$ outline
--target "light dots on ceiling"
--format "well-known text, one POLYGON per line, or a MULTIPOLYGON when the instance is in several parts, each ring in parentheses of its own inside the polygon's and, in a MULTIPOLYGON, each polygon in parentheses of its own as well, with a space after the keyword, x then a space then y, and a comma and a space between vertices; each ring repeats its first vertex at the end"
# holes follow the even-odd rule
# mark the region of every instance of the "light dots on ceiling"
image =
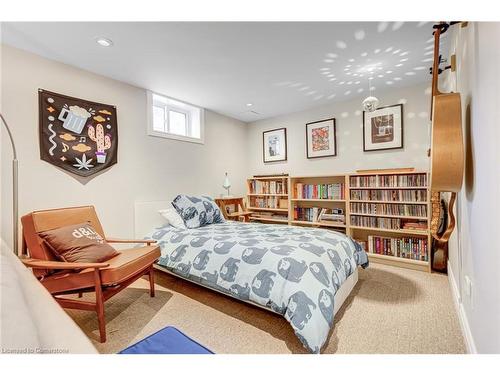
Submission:
POLYGON ((393 49, 392 45, 391 47, 386 48, 385 52, 387 53, 392 51, 393 49))
POLYGON ((399 60, 401 61, 399 62, 404 62, 408 61, 408 58, 404 58, 399 60))
POLYGON ((332 63, 335 61, 331 59, 324 59, 323 62, 328 63, 332 63))
POLYGON ((377 31, 380 33, 385 31, 389 25, 389 23, 387 22, 379 22, 377 26, 377 31))
POLYGON ((327 57, 334 59, 338 58, 338 55, 335 53, 329 53, 328 52, 327 57))
POLYGON ((337 48, 342 49, 343 49, 347 48, 347 44, 343 41, 342 40, 338 40, 336 43, 337 48))
POLYGON ((336 94, 334 93, 330 95, 326 98, 330 100, 336 97, 336 94))
POLYGON ((338 79, 334 77, 332 78, 330 78, 329 81, 335 81, 338 79))
POLYGON ((387 86, 388 85, 392 85, 393 83, 393 81, 386 81, 387 86))
POLYGON ((404 65, 405 64, 399 63, 394 66, 396 67, 400 67, 404 65))
POLYGON ((405 73, 405 75, 412 76, 416 74, 416 73, 412 71, 409 71, 405 73))
POLYGON ((348 59, 349 62, 353 62, 356 60, 353 58, 348 59))
POLYGON ((425 56, 432 55, 433 54, 433 50, 430 50, 424 53, 425 56))
POLYGON ((345 97, 346 96, 351 94, 351 90, 348 90, 344 92, 345 97))
POLYGON ((361 52, 361 57, 365 57, 369 54, 367 52, 363 52, 362 54, 361 52))
POLYGON ((247 103, 246 106, 249 107, 253 106, 253 103, 247 103))
POLYGON ((100 45, 102 47, 112 47, 113 45, 114 44, 112 40, 104 37, 100 37, 96 38, 96 43, 100 45))
POLYGON ((432 56, 431 58, 426 58, 421 61, 423 62, 429 62, 433 61, 433 60, 432 56))
POLYGON ((357 30, 354 34, 355 39, 359 41, 363 40, 365 38, 366 34, 364 30, 360 29, 361 30, 357 30))
POLYGON ((382 49, 378 48, 374 50, 374 54, 378 54, 378 53, 382 51, 380 50, 382 49))
POLYGON ((400 29, 404 24, 404 22, 400 22, 402 21, 398 22, 394 22, 392 26, 392 30, 395 31, 400 29))
POLYGON ((394 77, 393 80, 396 81, 400 81, 403 79, 400 77, 394 77))
POLYGON ((362 93, 364 90, 364 88, 358 88, 357 91, 358 93, 362 93))
POLYGON ((390 74, 394 72, 390 70, 388 70, 387 69, 386 74, 390 74))
POLYGON ((424 70, 427 68, 424 66, 419 66, 412 68, 417 71, 424 70))

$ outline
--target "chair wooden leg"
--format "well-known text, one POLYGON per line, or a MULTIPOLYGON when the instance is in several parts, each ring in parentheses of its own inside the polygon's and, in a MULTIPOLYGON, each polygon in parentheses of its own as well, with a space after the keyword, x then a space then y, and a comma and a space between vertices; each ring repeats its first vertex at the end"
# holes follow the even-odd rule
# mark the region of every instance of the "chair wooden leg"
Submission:
POLYGON ((150 291, 150 296, 153 297, 155 296, 155 292, 154 277, 154 269, 152 265, 149 271, 149 275, 150 291))
POLYGON ((106 330, 105 325, 104 304, 103 295, 99 270, 95 268, 94 272, 95 280, 96 307, 96 311, 98 319, 99 330, 100 334, 100 342, 102 343, 106 342, 106 330))
POLYGON ((79 298, 82 298, 83 294, 82 292, 79 292, 78 295, 79 298))

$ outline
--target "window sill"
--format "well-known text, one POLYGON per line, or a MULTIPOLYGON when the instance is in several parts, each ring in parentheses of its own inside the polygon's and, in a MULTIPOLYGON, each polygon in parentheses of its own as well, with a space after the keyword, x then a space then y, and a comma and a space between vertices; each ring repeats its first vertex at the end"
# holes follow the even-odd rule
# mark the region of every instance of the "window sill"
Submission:
POLYGON ((202 138, 197 138, 186 136, 172 134, 160 132, 152 131, 148 131, 148 135, 150 136, 162 138, 171 139, 179 141, 187 142, 191 143, 204 144, 204 139, 202 138))

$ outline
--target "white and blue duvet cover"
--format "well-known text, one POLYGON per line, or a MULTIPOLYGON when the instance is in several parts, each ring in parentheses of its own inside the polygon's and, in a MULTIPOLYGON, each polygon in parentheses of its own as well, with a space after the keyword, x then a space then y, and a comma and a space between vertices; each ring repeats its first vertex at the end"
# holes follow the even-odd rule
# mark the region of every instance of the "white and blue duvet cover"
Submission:
POLYGON ((269 308, 284 316, 293 328, 297 337, 310 352, 319 353, 327 338, 334 319, 335 294, 342 284, 359 264, 365 268, 368 264, 367 256, 360 245, 342 233, 322 229, 253 223, 227 222, 220 224, 213 224, 193 229, 178 229, 168 225, 156 229, 147 237, 158 241, 161 248, 160 265, 183 277, 229 294, 241 300, 248 300, 269 308))

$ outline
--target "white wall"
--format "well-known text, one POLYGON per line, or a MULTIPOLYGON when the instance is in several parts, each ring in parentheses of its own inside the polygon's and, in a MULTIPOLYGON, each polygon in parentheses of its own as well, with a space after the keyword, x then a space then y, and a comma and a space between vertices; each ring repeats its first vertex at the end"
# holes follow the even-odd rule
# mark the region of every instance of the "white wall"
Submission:
POLYGON ((400 150, 394 150, 367 152, 363 152, 362 113, 361 98, 342 102, 336 102, 329 105, 256 122, 249 124, 249 139, 248 148, 250 173, 271 173, 286 172, 296 175, 328 174, 354 172, 358 169, 408 167, 414 167, 421 170, 429 170, 429 159, 427 155, 430 139, 429 135, 430 123, 429 117, 430 101, 429 83, 420 85, 396 90, 375 90, 376 95, 381 101, 381 106, 395 104, 403 102, 404 130, 404 148, 400 150), (333 117, 336 118, 337 133, 337 156, 317 159, 306 159, 305 128, 306 123, 333 117), (262 132, 269 129, 287 127, 288 151, 288 161, 264 164, 262 158, 262 132))
POLYGON ((444 80, 446 91, 460 91, 462 102, 462 118, 466 149, 466 165, 464 185, 458 197, 457 214, 457 229, 449 244, 449 265, 452 287, 458 291, 457 299, 459 311, 468 341, 470 351, 482 353, 500 353, 500 249, 498 235, 500 227, 500 176, 499 172, 500 158, 499 140, 500 136, 499 120, 500 116, 500 76, 497 71, 500 64, 500 23, 469 23, 467 28, 453 27, 451 52, 457 55, 457 72, 451 74, 444 80), (472 282, 472 294, 468 295, 465 280, 468 276, 472 282))
MULTIPOLYGON (((1 110, 11 127, 18 150, 18 157, 20 161, 20 177, 19 210, 21 215, 33 210, 76 205, 92 204, 96 206, 106 232, 111 236, 133 237, 133 211, 134 201, 171 199, 178 193, 218 195, 225 192, 222 186, 225 171, 229 172, 233 185, 232 194, 241 194, 245 192, 246 165, 246 124, 206 110, 205 125, 205 145, 146 136, 146 94, 145 90, 40 57, 2 44, 1 69, 1 87, 2 91, 1 110), (40 159, 38 141, 38 87, 72 96, 117 105, 119 138, 118 163, 85 184, 40 159)), ((6 133, 2 126, 1 154, 2 158, 1 184, 2 236, 8 244, 12 244, 11 211, 11 152, 6 133)))

